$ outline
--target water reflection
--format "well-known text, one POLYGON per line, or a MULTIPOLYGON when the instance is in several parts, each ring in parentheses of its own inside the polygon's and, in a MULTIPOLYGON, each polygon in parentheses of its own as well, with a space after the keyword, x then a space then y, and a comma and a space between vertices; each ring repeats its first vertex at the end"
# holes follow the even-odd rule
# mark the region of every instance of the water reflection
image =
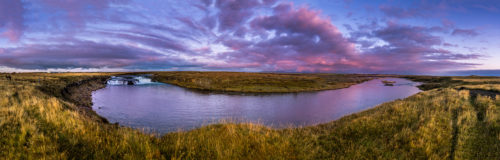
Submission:
POLYGON ((419 85, 409 80, 394 78, 384 78, 369 81, 343 89, 316 92, 281 94, 251 95, 233 95, 195 92, 175 86, 161 83, 153 83, 149 85, 130 86, 122 85, 116 86, 110 85, 93 93, 94 110, 100 115, 107 118, 111 122, 118 122, 122 125, 140 128, 148 128, 163 133, 180 129, 189 129, 222 119, 229 119, 264 123, 276 127, 292 124, 297 125, 310 125, 334 120, 346 115, 364 110, 385 102, 407 97, 421 91, 414 86, 419 85), (395 86, 385 86, 380 82, 384 80, 396 81, 395 86))

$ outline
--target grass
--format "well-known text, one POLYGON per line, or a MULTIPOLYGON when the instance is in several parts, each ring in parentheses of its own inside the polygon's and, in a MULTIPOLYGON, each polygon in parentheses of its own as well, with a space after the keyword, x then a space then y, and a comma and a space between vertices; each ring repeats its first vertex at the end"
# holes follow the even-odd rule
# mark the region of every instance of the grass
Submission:
POLYGON ((453 77, 453 79, 462 81, 472 83, 500 83, 500 78, 498 77, 488 77, 472 76, 469 76, 465 77, 453 77))
POLYGON ((37 89, 38 83, 29 82, 30 77, 16 77, 17 81, 8 81, 4 79, 0 79, 0 85, 1 89, 0 96, 0 156, 3 159, 38 159, 42 158, 51 159, 101 159, 106 157, 106 159, 128 159, 161 158, 161 156, 153 144, 156 140, 154 136, 144 134, 139 131, 127 128, 120 127, 96 121, 80 113, 76 105, 46 94, 37 89))
POLYGON ((463 84, 463 81, 456 79, 455 79, 452 77, 448 77, 430 76, 401 76, 402 78, 406 78, 412 80, 412 81, 423 82, 423 84, 417 87, 422 90, 430 90, 438 88, 448 88, 453 87, 458 85, 463 84))
MULTIPOLYGON (((74 102, 82 97, 76 95, 65 96, 73 92, 91 90, 101 87, 95 82, 113 73, 45 74, 15 74, 10 81, 0 73, 0 159, 177 159, 498 159, 500 155, 500 97, 491 98, 487 96, 471 94, 467 88, 460 90, 445 86, 454 86, 459 84, 447 85, 419 93, 406 99, 385 103, 369 110, 347 116, 335 121, 319 125, 297 128, 273 129, 259 124, 223 122, 188 131, 180 131, 158 136, 100 121, 95 115, 82 111, 83 106, 74 102)), ((451 84, 449 79, 442 82, 451 84)))
POLYGON ((161 82, 177 85, 183 87, 192 89, 213 91, 222 92, 243 92, 258 93, 281 92, 294 92, 315 91, 333 89, 345 88, 358 83, 369 80, 382 75, 365 75, 343 74, 287 74, 265 73, 252 73, 230 72, 154 72, 154 79, 161 82))
POLYGON ((500 93, 500 84, 482 84, 478 85, 465 85, 459 86, 460 88, 473 89, 477 89, 491 91, 495 92, 500 93))

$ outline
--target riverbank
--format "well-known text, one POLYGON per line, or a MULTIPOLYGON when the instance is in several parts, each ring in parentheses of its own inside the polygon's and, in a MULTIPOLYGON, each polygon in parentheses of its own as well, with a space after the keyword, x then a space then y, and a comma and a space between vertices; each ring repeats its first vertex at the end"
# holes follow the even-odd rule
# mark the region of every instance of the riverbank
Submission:
MULTIPOLYGON (((167 134, 158 138, 154 135, 146 134, 141 131, 106 123, 90 118, 79 111, 81 107, 59 94, 56 90, 70 84, 96 76, 108 76, 113 73, 82 73, 78 74, 49 74, 45 75, 31 74, 19 74, 8 79, 4 74, 0 74, 0 147, 0 157, 11 159, 45 158, 50 159, 221 159, 394 159, 489 159, 500 156, 500 97, 491 98, 479 95, 472 96, 467 89, 459 90, 454 88, 458 83, 448 82, 452 85, 439 84, 433 85, 439 87, 419 93, 406 99, 385 103, 369 110, 343 117, 339 120, 319 125, 300 128, 272 129, 259 124, 224 122, 189 131, 181 131, 167 134), (47 92, 40 88, 43 83, 51 84, 53 93, 47 92)), ((90 89, 99 85, 90 85, 90 89)), ((478 81, 474 85, 482 85, 478 81)))

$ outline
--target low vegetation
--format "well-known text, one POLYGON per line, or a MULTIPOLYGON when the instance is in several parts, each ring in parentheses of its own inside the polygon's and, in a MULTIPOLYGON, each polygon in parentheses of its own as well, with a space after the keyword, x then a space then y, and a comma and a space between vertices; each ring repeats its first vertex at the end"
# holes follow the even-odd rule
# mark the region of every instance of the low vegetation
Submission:
MULTIPOLYGON (((422 85, 418 86, 421 90, 429 90, 439 88, 456 88, 466 86, 475 86, 486 85, 483 87, 488 87, 486 86, 493 87, 499 85, 500 85, 500 78, 498 77, 492 77, 484 76, 486 77, 478 76, 455 77, 447 76, 449 77, 435 76, 400 76, 400 77, 423 83, 422 85)), ((482 88, 477 88, 480 89, 482 88)))
POLYGON ((299 128, 272 129, 259 124, 223 122, 188 131, 179 131, 160 136, 141 132, 141 131, 103 122, 91 115, 82 114, 81 108, 89 104, 74 102, 80 99, 86 99, 76 95, 67 96, 75 91, 90 90, 102 87, 96 83, 103 77, 111 75, 111 73, 66 74, 15 74, 9 78, 4 74, 0 74, 0 159, 188 159, 498 159, 500 155, 500 96, 486 96, 469 92, 468 88, 459 89, 450 86, 463 85, 464 81, 446 78, 437 81, 448 84, 436 84, 437 88, 422 92, 408 98, 386 103, 369 110, 344 117, 338 120, 319 125, 299 128))
POLYGON ((172 84, 187 88, 201 90, 224 92, 251 92, 255 93, 272 92, 292 92, 315 91, 333 89, 345 88, 358 83, 369 80, 383 75, 366 75, 344 74, 287 74, 265 73, 252 73, 230 72, 154 72, 154 79, 161 82, 172 84))
POLYGON ((489 91, 500 93, 500 84, 482 84, 478 85, 463 85, 458 88, 467 89, 477 89, 489 91))

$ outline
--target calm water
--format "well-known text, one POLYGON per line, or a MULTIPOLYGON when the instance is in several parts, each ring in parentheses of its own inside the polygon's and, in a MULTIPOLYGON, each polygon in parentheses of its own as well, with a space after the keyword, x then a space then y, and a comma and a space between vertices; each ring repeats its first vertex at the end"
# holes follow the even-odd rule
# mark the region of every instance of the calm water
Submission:
POLYGON ((421 91, 414 86, 419 84, 405 79, 391 78, 372 80, 344 89, 302 93, 255 95, 244 95, 210 94, 196 92, 168 84, 147 82, 132 86, 122 85, 113 85, 109 84, 106 88, 95 91, 92 95, 94 105, 93 109, 100 115, 106 118, 112 123, 117 122, 122 125, 151 130, 161 133, 182 129, 186 130, 223 119, 230 119, 240 121, 260 122, 271 126, 278 127, 286 125, 310 125, 335 120, 343 116, 370 108, 382 103, 410 96, 421 91), (393 86, 385 86, 380 82, 383 80, 390 80, 398 82, 393 86))

